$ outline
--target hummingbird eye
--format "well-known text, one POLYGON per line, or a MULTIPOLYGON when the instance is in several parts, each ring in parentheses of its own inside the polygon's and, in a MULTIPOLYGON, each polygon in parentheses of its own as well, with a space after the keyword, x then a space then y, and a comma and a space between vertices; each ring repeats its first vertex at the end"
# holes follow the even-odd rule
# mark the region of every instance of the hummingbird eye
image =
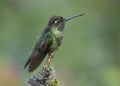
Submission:
POLYGON ((54 22, 55 24, 59 22, 57 21, 54 22))

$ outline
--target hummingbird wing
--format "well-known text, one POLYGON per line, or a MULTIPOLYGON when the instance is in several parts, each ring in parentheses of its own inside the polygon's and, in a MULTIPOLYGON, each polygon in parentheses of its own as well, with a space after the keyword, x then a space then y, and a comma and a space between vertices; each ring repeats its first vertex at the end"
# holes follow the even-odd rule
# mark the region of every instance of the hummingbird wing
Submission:
POLYGON ((52 39, 51 40, 51 35, 49 31, 45 31, 48 29, 45 29, 41 35, 41 36, 38 40, 34 48, 32 53, 26 63, 24 67, 25 69, 28 65, 28 71, 31 72, 35 70, 41 63, 47 54, 49 49, 48 49, 51 43, 52 39))

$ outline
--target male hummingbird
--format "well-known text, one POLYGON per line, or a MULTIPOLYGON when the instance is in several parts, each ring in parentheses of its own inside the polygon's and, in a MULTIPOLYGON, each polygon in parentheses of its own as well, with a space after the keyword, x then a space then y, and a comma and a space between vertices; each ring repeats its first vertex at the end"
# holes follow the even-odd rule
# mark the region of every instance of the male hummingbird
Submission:
POLYGON ((84 15, 85 14, 81 14, 67 18, 65 18, 61 16, 55 16, 51 17, 48 23, 48 25, 43 31, 41 35, 38 39, 35 45, 31 55, 30 56, 26 63, 24 67, 25 69, 28 65, 28 70, 29 72, 33 72, 41 63, 46 56, 47 54, 48 56, 48 58, 45 65, 48 66, 49 66, 50 63, 52 58, 54 55, 56 50, 58 50, 58 49, 61 44, 63 39, 64 27, 66 22, 71 19, 84 15))

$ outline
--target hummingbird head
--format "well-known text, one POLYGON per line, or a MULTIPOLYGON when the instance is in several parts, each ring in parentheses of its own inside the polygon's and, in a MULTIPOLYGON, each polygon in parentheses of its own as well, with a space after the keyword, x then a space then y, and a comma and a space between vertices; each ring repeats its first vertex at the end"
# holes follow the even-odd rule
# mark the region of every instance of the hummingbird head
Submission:
POLYGON ((54 16, 50 18, 48 25, 51 26, 57 26, 55 27, 60 26, 65 24, 65 19, 61 16, 54 16))
POLYGON ((66 22, 74 18, 84 15, 85 14, 78 14, 80 15, 76 15, 68 18, 65 18, 61 16, 55 16, 51 17, 48 23, 49 26, 53 26, 58 27, 61 29, 64 29, 64 26, 66 22))

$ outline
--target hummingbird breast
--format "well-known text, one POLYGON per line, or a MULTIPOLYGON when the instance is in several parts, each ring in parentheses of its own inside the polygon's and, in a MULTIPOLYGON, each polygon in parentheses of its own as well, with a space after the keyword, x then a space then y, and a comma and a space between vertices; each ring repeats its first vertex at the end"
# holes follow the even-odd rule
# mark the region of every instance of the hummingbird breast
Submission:
POLYGON ((58 49, 62 42, 63 36, 63 32, 59 30, 57 29, 59 28, 52 28, 51 32, 52 34, 52 43, 50 47, 50 50, 53 51, 58 49))

